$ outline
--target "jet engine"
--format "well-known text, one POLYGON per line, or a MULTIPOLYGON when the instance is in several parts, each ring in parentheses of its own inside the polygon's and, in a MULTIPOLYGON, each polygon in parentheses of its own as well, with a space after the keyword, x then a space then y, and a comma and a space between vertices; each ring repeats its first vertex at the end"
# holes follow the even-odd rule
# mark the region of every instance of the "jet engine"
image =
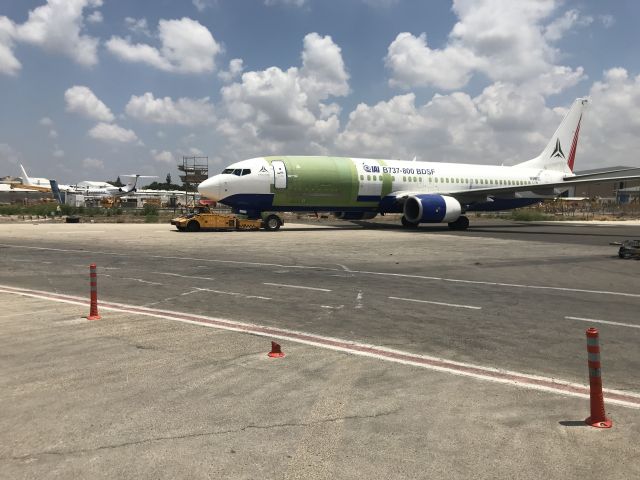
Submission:
POLYGON ((462 208, 459 202, 454 198, 450 196, 431 194, 418 195, 410 196, 405 200, 403 212, 405 219, 412 223, 445 223, 455 222, 461 215, 462 208))
POLYGON ((340 212, 333 212, 334 217, 343 220, 367 220, 372 219, 377 216, 377 212, 347 212, 344 211, 340 212))

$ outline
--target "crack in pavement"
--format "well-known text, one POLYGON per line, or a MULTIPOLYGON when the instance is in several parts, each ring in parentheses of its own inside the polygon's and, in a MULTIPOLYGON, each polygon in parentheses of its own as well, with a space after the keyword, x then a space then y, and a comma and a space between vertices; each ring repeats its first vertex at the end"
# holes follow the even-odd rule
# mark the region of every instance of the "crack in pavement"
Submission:
POLYGON ((58 451, 54 450, 45 451, 18 456, 0 457, 0 460, 24 460, 33 459, 39 456, 49 455, 58 456, 79 454, 114 449, 136 445, 171 440, 177 440, 211 436, 216 436, 242 432, 252 429, 269 429, 299 427, 307 427, 321 424, 352 420, 363 420, 382 417, 392 415, 397 413, 402 409, 396 408, 397 409, 366 415, 350 415, 338 417, 334 417, 305 423, 285 423, 265 425, 250 424, 240 428, 227 430, 206 432, 169 436, 162 436, 149 438, 117 444, 99 446, 92 448, 87 448, 72 450, 62 450, 58 451))

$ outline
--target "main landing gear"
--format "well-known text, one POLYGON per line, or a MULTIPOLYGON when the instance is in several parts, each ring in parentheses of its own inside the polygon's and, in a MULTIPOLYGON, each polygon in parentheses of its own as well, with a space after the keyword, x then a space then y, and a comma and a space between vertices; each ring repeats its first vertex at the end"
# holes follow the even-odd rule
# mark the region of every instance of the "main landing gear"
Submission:
POLYGON ((414 229, 418 228, 419 223, 417 222, 412 222, 410 221, 403 215, 401 219, 402 226, 407 229, 414 229))
POLYGON ((467 230, 469 226, 469 221, 468 217, 464 216, 460 216, 456 221, 448 223, 449 229, 454 230, 467 230))

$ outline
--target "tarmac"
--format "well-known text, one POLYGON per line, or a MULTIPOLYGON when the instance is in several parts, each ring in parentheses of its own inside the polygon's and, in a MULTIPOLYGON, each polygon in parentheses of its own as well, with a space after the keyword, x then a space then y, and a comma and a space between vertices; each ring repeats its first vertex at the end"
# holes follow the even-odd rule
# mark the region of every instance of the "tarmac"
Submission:
POLYGON ((169 225, 33 224, 0 224, 0 299, 4 307, 0 315, 0 476, 7 478, 536 478, 640 478, 640 388, 638 383, 640 280, 637 260, 619 260, 609 241, 640 237, 640 225, 557 225, 493 221, 476 225, 468 232, 449 232, 435 226, 408 231, 383 225, 366 228, 345 222, 344 226, 286 225, 280 232, 226 232, 176 233, 169 225), (588 383, 584 329, 596 325, 601 333, 605 398, 613 429, 603 430, 585 426, 590 402, 578 388, 588 383), (88 263, 97 262, 101 321, 87 321, 88 263), (285 358, 267 357, 272 339, 282 344, 285 358))

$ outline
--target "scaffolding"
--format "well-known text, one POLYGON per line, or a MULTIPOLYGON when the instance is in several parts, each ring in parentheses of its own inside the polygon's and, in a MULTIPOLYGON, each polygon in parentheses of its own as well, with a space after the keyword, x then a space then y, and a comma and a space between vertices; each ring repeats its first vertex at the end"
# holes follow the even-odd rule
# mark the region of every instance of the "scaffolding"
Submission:
POLYGON ((191 205, 196 206, 196 186, 208 178, 208 156, 182 156, 182 165, 178 164, 178 170, 184 173, 179 176, 185 188, 185 206, 190 206, 189 198, 192 194, 192 201, 191 205))

